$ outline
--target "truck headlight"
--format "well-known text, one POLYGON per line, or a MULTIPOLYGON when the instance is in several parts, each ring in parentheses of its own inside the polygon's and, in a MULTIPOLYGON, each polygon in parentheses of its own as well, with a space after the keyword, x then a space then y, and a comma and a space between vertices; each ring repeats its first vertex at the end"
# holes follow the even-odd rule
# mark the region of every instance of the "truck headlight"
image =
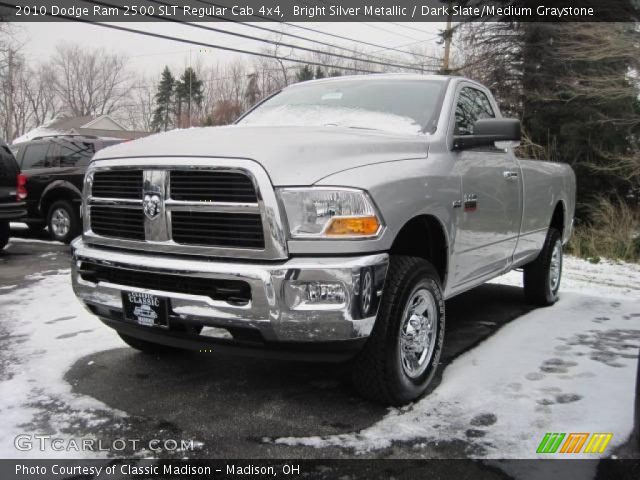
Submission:
POLYGON ((310 188, 281 188, 278 192, 285 211, 289 226, 290 233, 293 238, 369 238, 377 236, 382 229, 382 221, 377 213, 372 201, 366 192, 361 190, 342 188, 314 187, 310 188))

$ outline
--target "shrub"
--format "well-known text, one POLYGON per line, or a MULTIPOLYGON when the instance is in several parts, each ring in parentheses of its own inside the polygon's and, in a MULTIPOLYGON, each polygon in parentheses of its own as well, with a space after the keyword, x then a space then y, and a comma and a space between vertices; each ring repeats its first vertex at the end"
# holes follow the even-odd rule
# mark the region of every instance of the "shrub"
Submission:
POLYGON ((599 198, 592 207, 589 221, 576 225, 571 239, 567 248, 568 252, 577 256, 599 262, 600 257, 636 262, 640 261, 640 219, 637 211, 620 199, 613 201, 603 198, 599 198))

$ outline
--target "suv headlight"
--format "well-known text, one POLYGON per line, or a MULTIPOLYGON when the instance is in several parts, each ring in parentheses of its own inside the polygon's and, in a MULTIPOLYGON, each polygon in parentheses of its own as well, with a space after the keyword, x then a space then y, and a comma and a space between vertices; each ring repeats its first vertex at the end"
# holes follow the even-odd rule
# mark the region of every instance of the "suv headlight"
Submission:
POLYGON ((382 229, 383 223, 374 206, 373 202, 365 191, 355 189, 324 187, 309 188, 283 188, 278 190, 279 197, 284 207, 292 238, 369 238, 377 236, 382 229))

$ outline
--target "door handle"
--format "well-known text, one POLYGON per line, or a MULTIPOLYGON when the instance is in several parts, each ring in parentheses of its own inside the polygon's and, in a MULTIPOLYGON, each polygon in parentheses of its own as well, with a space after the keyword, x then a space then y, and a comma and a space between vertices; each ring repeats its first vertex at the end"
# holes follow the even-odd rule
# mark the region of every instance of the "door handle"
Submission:
POLYGON ((512 171, 504 171, 503 173, 503 177, 507 180, 513 180, 518 178, 519 176, 518 172, 512 171))

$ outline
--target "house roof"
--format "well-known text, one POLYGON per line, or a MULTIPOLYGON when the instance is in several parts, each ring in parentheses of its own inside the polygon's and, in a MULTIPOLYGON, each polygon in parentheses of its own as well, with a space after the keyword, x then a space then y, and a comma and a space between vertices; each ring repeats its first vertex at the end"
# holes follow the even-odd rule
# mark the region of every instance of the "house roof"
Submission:
POLYGON ((150 135, 150 132, 123 130, 91 129, 93 128, 73 128, 69 133, 101 137, 105 137, 125 139, 135 139, 146 136, 150 135))
POLYGON ((101 120, 106 120, 122 130, 127 130, 127 128, 121 124, 109 115, 105 114, 93 119, 89 122, 79 126, 85 128, 94 128, 101 120))
POLYGON ((46 124, 46 128, 53 130, 58 130, 63 131, 81 127, 86 124, 94 121, 94 117, 90 116, 81 116, 79 117, 61 117, 57 118, 46 124))

